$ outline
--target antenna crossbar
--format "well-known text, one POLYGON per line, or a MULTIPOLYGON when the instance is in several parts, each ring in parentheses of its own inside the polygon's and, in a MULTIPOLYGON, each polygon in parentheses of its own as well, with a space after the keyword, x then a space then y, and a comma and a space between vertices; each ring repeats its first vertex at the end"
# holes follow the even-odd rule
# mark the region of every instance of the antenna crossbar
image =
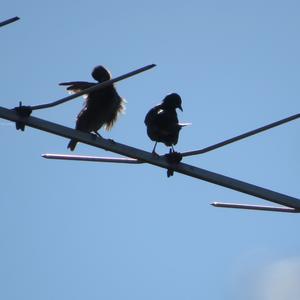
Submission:
POLYGON ((86 94, 90 93, 108 86, 112 84, 125 79, 131 77, 140 73, 148 70, 156 66, 155 64, 151 64, 149 65, 148 65, 130 72, 112 79, 108 80, 81 91, 63 98, 61 99, 50 103, 33 106, 31 106, 27 107, 31 109, 31 110, 35 110, 53 107, 71 100, 86 94))
POLYGON ((0 27, 7 25, 16 21, 20 19, 20 18, 16 16, 16 17, 11 18, 4 21, 0 22, 0 27))
POLYGON ((183 157, 201 154, 203 154, 214 150, 227 145, 238 141, 257 134, 270 129, 281 125, 286 123, 297 119, 300 118, 300 113, 293 115, 275 122, 269 124, 247 132, 242 134, 226 140, 210 146, 197 150, 190 151, 181 153, 183 157))
POLYGON ((282 206, 284 207, 267 206, 257 205, 241 204, 233 203, 213 202, 211 205, 215 207, 228 208, 242 209, 249 210, 271 211, 274 212, 281 212, 296 213, 300 213, 300 210, 298 209, 288 207, 282 206))
POLYGON ((42 154, 42 157, 48 159, 68 160, 73 161, 77 161, 98 162, 103 162, 116 163, 135 164, 139 164, 144 163, 136 159, 119 157, 100 157, 96 156, 76 155, 55 154, 42 154))

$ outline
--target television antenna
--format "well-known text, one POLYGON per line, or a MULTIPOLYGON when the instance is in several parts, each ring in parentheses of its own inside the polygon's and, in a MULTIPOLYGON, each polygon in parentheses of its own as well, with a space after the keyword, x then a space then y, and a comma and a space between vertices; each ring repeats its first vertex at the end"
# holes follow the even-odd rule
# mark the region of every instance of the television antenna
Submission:
MULTIPOLYGON (((136 164, 147 163, 192 177, 222 186, 230 189, 256 197, 281 205, 282 206, 266 206, 216 202, 212 203, 213 206, 219 207, 283 212, 296 213, 300 213, 300 199, 280 193, 255 185, 181 162, 182 158, 187 156, 203 154, 262 132, 300 118, 300 114, 296 114, 242 134, 218 143, 201 149, 181 153, 177 153, 177 158, 169 154, 161 156, 153 155, 152 153, 107 139, 102 138, 89 133, 82 132, 65 126, 42 119, 31 116, 31 114, 34 110, 48 108, 61 104, 93 91, 97 90, 155 67, 156 65, 152 64, 138 69, 115 78, 98 84, 80 92, 50 103, 33 106, 23 106, 21 102, 18 107, 11 109, 0 107, 0 118, 2 118, 16 123, 16 129, 24 130, 26 125, 27 126, 66 138, 71 139, 75 139, 79 142, 95 147, 103 149, 124 156, 122 157, 100 157, 76 155, 48 154, 43 154, 42 157, 49 159, 54 159, 97 162, 119 163, 136 164)), ((0 23, 0 27, 9 24, 18 20, 18 16, 0 23)))

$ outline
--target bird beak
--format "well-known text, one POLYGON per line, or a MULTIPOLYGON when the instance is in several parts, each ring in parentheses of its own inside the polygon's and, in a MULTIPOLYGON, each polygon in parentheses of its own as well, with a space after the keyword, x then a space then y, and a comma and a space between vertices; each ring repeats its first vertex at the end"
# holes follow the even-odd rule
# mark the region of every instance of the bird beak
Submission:
POLYGON ((181 105, 178 107, 183 113, 183 109, 181 105))

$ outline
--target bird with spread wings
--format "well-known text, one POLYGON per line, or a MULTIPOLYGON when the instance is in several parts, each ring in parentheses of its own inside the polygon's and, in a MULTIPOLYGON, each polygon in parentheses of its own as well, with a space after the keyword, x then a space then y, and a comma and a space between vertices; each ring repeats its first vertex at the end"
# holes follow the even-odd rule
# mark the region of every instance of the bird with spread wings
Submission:
MULTIPOLYGON (((113 84, 89 93, 84 97, 86 98, 82 110, 78 113, 75 129, 86 132, 94 133, 99 136, 98 130, 103 127, 107 130, 111 129, 117 120, 119 116, 125 109, 125 100, 121 97, 119 95, 114 85, 113 84)), ((90 75, 98 82, 88 82, 82 81, 64 82, 60 83, 61 86, 68 86, 67 91, 74 93, 91 87, 100 83, 111 79, 111 75, 109 71, 102 66, 96 66, 90 75)), ((74 138, 68 143, 68 148, 72 151, 75 149, 77 142, 74 138)))

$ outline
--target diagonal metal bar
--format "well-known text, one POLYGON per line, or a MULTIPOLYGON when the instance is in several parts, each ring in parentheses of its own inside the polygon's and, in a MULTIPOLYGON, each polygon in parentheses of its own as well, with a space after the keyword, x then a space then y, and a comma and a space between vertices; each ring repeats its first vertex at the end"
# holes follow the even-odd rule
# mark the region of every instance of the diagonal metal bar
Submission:
POLYGON ((227 145, 238 141, 254 135, 259 133, 270 129, 300 118, 300 114, 296 114, 289 117, 280 120, 269 124, 264 126, 237 136, 218 143, 204 148, 202 149, 191 151, 181 153, 183 157, 188 156, 203 154, 214 150, 227 145))
POLYGON ((271 206, 251 205, 245 204, 227 203, 217 202, 213 202, 211 205, 215 207, 230 208, 240 209, 251 210, 269 211, 278 212, 299 213, 300 213, 300 210, 288 207, 277 207, 271 206))
POLYGON ((20 117, 16 111, 0 107, 0 118, 1 118, 15 122, 22 122, 28 126, 57 135, 67 138, 72 138, 89 145, 142 161, 166 169, 171 169, 179 173, 219 185, 233 190, 264 199, 278 204, 297 209, 300 209, 300 199, 283 194, 267 189, 245 182, 216 173, 190 165, 183 163, 174 164, 170 165, 164 156, 158 157, 149 152, 112 141, 100 138, 94 135, 78 131, 58 124, 34 117, 20 117))
POLYGON ((156 66, 155 64, 151 64, 144 67, 135 70, 115 78, 98 84, 74 94, 68 96, 56 101, 50 103, 33 106, 29 106, 28 108, 32 109, 30 110, 35 110, 53 107, 71 100, 73 99, 92 92, 99 89, 106 87, 114 83, 125 79, 131 77, 140 73, 148 70, 156 66))
POLYGON ((129 158, 105 157, 90 156, 78 155, 74 155, 54 154, 42 154, 42 157, 48 159, 68 160, 73 161, 80 161, 99 162, 119 163, 132 164, 140 164, 144 162, 142 162, 136 159, 129 158))
POLYGON ((16 17, 11 18, 4 21, 0 22, 0 27, 7 25, 16 21, 20 19, 20 18, 16 16, 16 17))

